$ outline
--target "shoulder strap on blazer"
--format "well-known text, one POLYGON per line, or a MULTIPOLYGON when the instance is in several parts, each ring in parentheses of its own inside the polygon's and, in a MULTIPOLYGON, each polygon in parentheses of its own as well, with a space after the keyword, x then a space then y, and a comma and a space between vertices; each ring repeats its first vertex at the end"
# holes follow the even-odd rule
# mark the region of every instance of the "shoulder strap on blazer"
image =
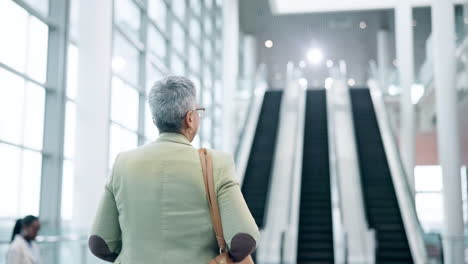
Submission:
POLYGON ((202 169, 205 187, 209 205, 211 218, 217 241, 220 251, 227 251, 227 246, 224 237, 223 233, 223 229, 221 220, 219 206, 218 207, 217 197, 214 184, 213 171, 212 160, 211 156, 206 149, 201 148, 203 149, 199 149, 199 153, 202 169))

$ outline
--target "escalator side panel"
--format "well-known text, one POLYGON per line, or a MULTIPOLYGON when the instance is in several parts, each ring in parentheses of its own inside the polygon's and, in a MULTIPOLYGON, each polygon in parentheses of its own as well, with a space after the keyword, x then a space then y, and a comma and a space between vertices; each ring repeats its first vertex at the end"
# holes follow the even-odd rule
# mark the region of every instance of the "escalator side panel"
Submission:
POLYGON ((404 227, 388 163, 369 89, 350 89, 356 138, 357 143, 361 178, 363 188, 366 214, 369 225, 376 231, 377 246, 376 259, 376 263, 382 264, 387 263, 399 264, 402 263, 413 263, 412 257, 404 227))
POLYGON ((283 91, 267 91, 264 96, 263 102, 248 162, 242 187, 241 189, 247 204, 259 228, 262 229, 265 223, 264 219, 270 184, 275 150, 278 131, 278 126, 280 114, 280 108, 283 91))
POLYGON ((305 125, 304 132, 304 141, 301 192, 298 242, 297 263, 334 263, 333 236, 332 210, 331 199, 329 157, 327 115, 326 94, 325 90, 312 90, 307 92, 305 125))

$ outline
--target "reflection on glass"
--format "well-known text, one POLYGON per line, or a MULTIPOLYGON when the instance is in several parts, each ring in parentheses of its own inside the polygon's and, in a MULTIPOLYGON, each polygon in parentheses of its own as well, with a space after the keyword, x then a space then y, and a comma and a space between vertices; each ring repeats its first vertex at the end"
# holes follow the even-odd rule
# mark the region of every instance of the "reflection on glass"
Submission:
POLYGON ((110 129, 110 139, 109 146, 110 144, 109 155, 109 168, 111 168, 114 163, 115 159, 120 152, 134 148, 137 146, 138 140, 137 134, 129 131, 113 123, 112 122, 110 129))
POLYGON ((21 150, 15 147, 0 143, 0 160, 3 162, 0 162, 0 175, 2 175, 0 178, 0 218, 10 218, 18 216, 18 195, 20 186, 21 158, 21 150))
POLYGON ((68 98, 75 99, 76 97, 77 88, 78 80, 78 65, 79 51, 77 46, 72 44, 68 44, 67 67, 67 74, 66 89, 66 93, 68 98))
POLYGON ((139 51, 118 33, 114 33, 114 51, 112 63, 112 67, 113 71, 121 76, 134 85, 138 85, 139 59, 139 51))
POLYGON ((5 64, 21 72, 25 72, 26 66, 26 50, 28 31, 28 15, 26 11, 12 1, 10 0, 2 0, 0 3, 0 34, 1 38, 0 45, 0 62, 5 64))
POLYGON ((139 96, 138 91, 131 87, 125 84, 123 81, 116 77, 114 77, 112 81, 111 104, 111 119, 116 122, 134 131, 137 131, 138 125, 139 96))
POLYGON ((189 76, 189 78, 194 84, 196 91, 197 102, 200 102, 201 96, 201 87, 199 78, 192 74, 192 75, 189 76))
POLYGON ((115 22, 119 27, 133 38, 139 40, 139 34, 141 17, 140 10, 133 1, 129 0, 116 0, 114 5, 115 13, 115 22))
POLYGON ((212 55, 213 49, 211 43, 212 42, 208 39, 205 39, 204 44, 204 57, 206 61, 211 62, 212 60, 212 55))
POLYGON ((26 86, 26 91, 24 101, 24 116, 23 120, 24 124, 23 133, 24 134, 23 145, 31 148, 38 149, 42 149, 43 137, 44 116, 45 96, 45 91, 42 87, 27 81, 26 86))
POLYGON ((69 27, 70 33, 70 37, 72 40, 76 40, 78 37, 78 29, 79 13, 79 9, 80 5, 79 4, 79 0, 70 0, 70 23, 69 27))
POLYGON ((201 7, 202 1, 198 0, 190 0, 190 4, 193 11, 197 16, 200 16, 201 11, 201 7))
POLYGON ((163 0, 151 0, 149 1, 148 2, 148 12, 149 16, 156 24, 160 29, 164 31, 166 29, 166 25, 167 7, 163 0))
POLYGON ((24 99, 24 80, 17 76, 0 68, 0 135, 0 139, 17 144, 22 144, 22 133, 23 127, 22 120, 23 122, 24 99))
POLYGON ((72 220, 73 213, 73 204, 74 182, 74 165, 72 161, 68 160, 64 160, 63 165, 62 191, 61 200, 61 216, 62 220, 72 220))
POLYGON ((166 41, 160 32, 155 28, 151 26, 149 26, 148 31, 148 48, 152 53, 160 58, 160 59, 164 60, 166 53, 166 41))
POLYGON ((76 104, 70 101, 67 101, 66 106, 65 126, 64 147, 64 154, 65 158, 69 159, 73 159, 74 157, 75 146, 76 112, 76 104))
POLYGON ((40 153, 27 150, 22 151, 23 156, 21 170, 21 177, 19 197, 20 204, 19 205, 19 215, 39 215, 40 193, 41 179, 42 157, 40 153))
POLYGON ((36 18, 30 15, 29 24, 29 34, 27 42, 28 44, 27 57, 28 55, 27 66, 27 74, 31 77, 37 80, 42 83, 45 83, 46 79, 47 67, 48 41, 48 27, 43 23, 36 18))
POLYGON ((212 22, 213 22, 210 16, 206 16, 205 19, 204 26, 203 24, 205 31, 204 31, 205 33, 208 37, 212 35, 213 27, 212 22))

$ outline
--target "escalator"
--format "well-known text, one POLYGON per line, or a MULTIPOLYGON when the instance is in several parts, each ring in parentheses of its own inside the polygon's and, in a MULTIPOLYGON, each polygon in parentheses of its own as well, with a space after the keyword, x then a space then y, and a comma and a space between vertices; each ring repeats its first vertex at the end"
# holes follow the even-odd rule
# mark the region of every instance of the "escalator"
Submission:
POLYGON ((372 100, 369 89, 351 89, 350 91, 352 106, 361 177, 365 207, 368 223, 376 232, 377 247, 376 254, 376 263, 381 264, 385 264, 390 263, 394 264, 413 263, 412 257, 404 227, 398 202, 394 187, 390 170, 380 132, 372 100))
POLYGON ((326 90, 312 90, 307 92, 305 125, 304 132, 304 141, 300 206, 297 255, 297 263, 324 263, 334 264, 333 233, 332 213, 331 196, 328 139, 327 112, 326 94, 326 90))
POLYGON ((269 190, 273 165, 274 156, 278 131, 278 127, 281 102, 283 91, 267 91, 265 93, 251 149, 250 154, 245 173, 243 184, 241 189, 247 204, 259 228, 262 229, 265 223, 264 219, 266 206, 269 190))

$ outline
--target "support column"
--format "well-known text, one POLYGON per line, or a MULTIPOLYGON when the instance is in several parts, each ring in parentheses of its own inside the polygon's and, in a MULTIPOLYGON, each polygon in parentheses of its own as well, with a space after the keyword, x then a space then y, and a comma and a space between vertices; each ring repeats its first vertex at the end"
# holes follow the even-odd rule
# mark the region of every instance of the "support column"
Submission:
POLYGON ((443 181, 444 211, 444 228, 443 233, 444 255, 444 263, 464 263, 464 253, 462 204, 461 185, 460 166, 459 131, 457 120, 457 101, 455 55, 455 29, 454 6, 451 1, 441 0, 433 0, 432 11, 432 19, 434 63, 434 76, 436 95, 437 125, 439 158, 442 169, 443 181))
POLYGON ((77 231, 87 232, 93 220, 101 196, 103 192, 108 170, 109 117, 111 66, 112 36, 112 0, 80 0, 79 34, 78 39, 80 53, 78 74, 77 107, 76 140, 75 165, 74 200, 72 225, 77 231))
POLYGON ((415 149, 415 125, 414 110, 411 98, 411 89, 414 82, 414 62, 413 27, 412 8, 410 4, 407 0, 400 0, 395 10, 396 18, 396 45, 398 65, 400 80, 401 96, 400 109, 401 113, 400 124, 400 151, 403 163, 412 192, 414 193, 414 171, 415 149))
POLYGON ((378 67, 379 73, 378 71, 379 84, 384 93, 388 91, 388 75, 390 68, 391 61, 390 54, 390 37, 388 31, 383 29, 378 31, 377 36, 377 45, 378 67))
POLYGON ((234 108, 235 104, 234 96, 238 81, 238 70, 239 60, 238 56, 239 44, 239 4, 238 0, 224 0, 223 3, 223 79, 223 101, 225 102, 223 106, 223 150, 230 153, 234 153, 236 139, 235 114, 234 108))

